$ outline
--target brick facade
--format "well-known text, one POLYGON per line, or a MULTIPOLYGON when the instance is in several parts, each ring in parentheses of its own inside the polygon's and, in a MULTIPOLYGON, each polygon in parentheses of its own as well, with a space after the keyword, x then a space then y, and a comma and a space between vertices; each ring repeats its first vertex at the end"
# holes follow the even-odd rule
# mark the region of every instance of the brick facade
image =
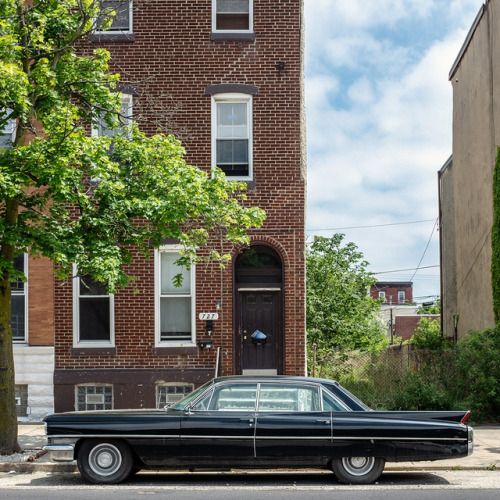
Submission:
POLYGON ((377 282, 376 284, 371 286, 370 295, 375 301, 380 298, 384 298, 384 304, 413 304, 413 282, 377 282))
MULTIPOLYGON (((277 373, 304 375, 306 368, 305 324, 305 158, 304 152, 302 0, 253 0, 254 36, 211 36, 212 0, 196 0, 189 2, 157 0, 134 0, 133 36, 101 36, 94 39, 93 46, 107 48, 112 55, 111 70, 121 73, 122 81, 134 88, 134 115, 146 119, 139 124, 146 133, 155 133, 159 126, 180 138, 186 150, 188 162, 208 171, 211 166, 212 90, 255 89, 252 99, 253 121, 253 176, 248 181, 248 205, 259 206, 268 213, 264 227, 250 232, 252 245, 270 248, 278 256, 282 266, 282 285, 267 287, 279 295, 278 348, 277 373)), ((197 386, 215 376, 241 373, 240 334, 236 328, 239 316, 234 264, 245 249, 234 249, 213 240, 220 250, 233 252, 233 262, 222 270, 216 265, 198 265, 196 271, 196 319, 200 312, 214 312, 218 301, 220 305, 212 336, 207 334, 205 321, 196 320, 196 345, 159 346, 155 339, 155 262, 136 255, 129 273, 138 278, 132 286, 117 293, 114 300, 114 347, 75 348, 73 334, 73 287, 71 282, 55 284, 55 411, 75 410, 75 386, 79 384, 113 384, 113 404, 115 408, 155 406, 155 387, 161 383, 188 383, 197 386), (212 340, 212 349, 199 349, 199 340, 212 340)), ((84 45, 82 52, 92 48, 84 45)))
POLYGON ((411 315, 407 316, 395 316, 394 334, 402 339, 402 341, 410 340, 417 330, 418 324, 422 318, 427 318, 432 321, 436 320, 440 320, 440 315, 411 315))

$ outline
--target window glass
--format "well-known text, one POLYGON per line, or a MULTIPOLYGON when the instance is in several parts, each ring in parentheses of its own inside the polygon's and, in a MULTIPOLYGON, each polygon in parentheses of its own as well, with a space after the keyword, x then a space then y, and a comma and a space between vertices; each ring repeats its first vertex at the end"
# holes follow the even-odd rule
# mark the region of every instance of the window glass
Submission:
POLYGON ((110 137, 111 138, 118 134, 127 133, 132 122, 130 117, 132 116, 132 96, 124 93, 121 97, 120 117, 119 118, 120 122, 120 126, 112 129, 108 128, 102 119, 98 127, 97 135, 102 136, 110 137))
POLYGON ((113 408, 113 386, 109 385, 80 385, 76 387, 76 404, 75 406, 77 411, 104 410, 109 410, 113 408))
POLYGON ((176 263, 180 256, 179 251, 171 250, 167 249, 159 252, 159 297, 158 301, 159 317, 159 341, 187 340, 191 341, 193 336, 193 321, 194 297, 192 281, 194 269, 189 270, 179 266, 176 263), (182 277, 182 284, 177 288, 172 280, 179 273, 182 277))
POLYGON ((213 395, 210 401, 209 410, 240 410, 251 411, 255 410, 257 391, 257 383, 252 384, 242 384, 226 385, 215 388, 213 395))
MULTIPOLYGON (((1 128, 0 129, 0 147, 12 147, 12 142, 16 124, 15 120, 10 119, 6 122, 8 123, 1 128)), ((8 113, 11 110, 7 110, 8 113)))
POLYGON ((319 396, 319 388, 312 386, 306 386, 295 384, 271 384, 263 383, 260 388, 258 411, 297 411, 301 412, 316 411, 320 411, 319 396))
POLYGON ((100 343, 104 342, 108 343, 112 341, 112 310, 113 304, 112 295, 107 293, 105 285, 100 282, 98 282, 88 275, 77 278, 77 307, 76 311, 78 315, 77 321, 78 327, 78 342, 95 342, 100 343))
POLYGON ((220 98, 219 101, 216 95, 215 100, 215 117, 214 130, 215 140, 214 144, 215 150, 214 163, 230 177, 249 177, 251 173, 251 126, 250 113, 251 99, 232 101, 220 98))
POLYGON ((337 400, 332 396, 324 391, 322 391, 323 410, 326 411, 347 411, 347 409, 342 403, 337 400))
MULTIPOLYGON (((26 342, 26 308, 27 302, 26 291, 26 285, 21 278, 16 278, 11 284, 12 295, 11 308, 11 321, 13 341, 22 342, 26 342)), ((14 259, 14 268, 19 271, 26 272, 25 266, 26 258, 26 254, 22 254, 14 259)))
POLYGON ((98 26, 101 26, 103 17, 108 17, 111 12, 115 12, 111 26, 106 29, 106 32, 132 32, 132 19, 131 14, 132 0, 101 0, 101 15, 97 23, 98 26))
POLYGON ((214 29, 224 31, 248 31, 250 28, 250 0, 214 0, 216 5, 216 25, 214 29))
POLYGON ((161 294, 177 294, 190 293, 191 284, 190 281, 190 271, 183 267, 179 267, 176 262, 180 257, 180 252, 161 252, 161 294), (182 274, 182 284, 178 287, 174 285, 173 279, 177 274, 182 274))

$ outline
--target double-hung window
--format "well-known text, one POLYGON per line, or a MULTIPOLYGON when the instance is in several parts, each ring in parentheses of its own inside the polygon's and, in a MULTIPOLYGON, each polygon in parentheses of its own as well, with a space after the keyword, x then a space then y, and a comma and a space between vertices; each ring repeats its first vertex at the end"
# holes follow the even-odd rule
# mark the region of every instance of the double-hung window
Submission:
POLYGON ((212 0, 212 27, 214 33, 223 33, 227 32, 236 33, 249 33, 253 32, 253 0, 212 0))
POLYGON ((189 270, 176 264, 180 256, 180 248, 176 246, 169 246, 157 250, 155 259, 156 271, 156 342, 157 346, 169 345, 174 346, 195 345, 195 277, 194 266, 189 270), (175 286, 174 277, 181 274, 183 283, 179 286, 175 286))
POLYGON ((73 281, 74 331, 74 344, 83 347, 114 346, 114 295, 108 293, 104 284, 96 281, 88 275, 78 275, 75 267, 75 277, 73 281))
POLYGON ((405 303, 405 292, 403 291, 398 291, 398 303, 405 303))
MULTIPOLYGON (((21 278, 18 278, 11 283, 12 296, 11 311, 11 321, 13 340, 15 342, 26 342, 27 338, 26 334, 27 302, 27 283, 23 282, 21 278)), ((27 276, 27 254, 22 254, 14 259, 14 269, 21 271, 27 276)))
POLYGON ((101 15, 96 22, 98 27, 97 32, 100 34, 128 34, 133 32, 133 26, 132 22, 133 12, 133 0, 101 0, 101 15), (110 26, 103 29, 101 26, 104 18, 109 18, 110 13, 115 13, 110 26))
POLYGON ((248 180, 252 178, 252 96, 244 94, 229 93, 227 94, 217 94, 212 97, 212 163, 224 171, 227 177, 237 180, 248 180))

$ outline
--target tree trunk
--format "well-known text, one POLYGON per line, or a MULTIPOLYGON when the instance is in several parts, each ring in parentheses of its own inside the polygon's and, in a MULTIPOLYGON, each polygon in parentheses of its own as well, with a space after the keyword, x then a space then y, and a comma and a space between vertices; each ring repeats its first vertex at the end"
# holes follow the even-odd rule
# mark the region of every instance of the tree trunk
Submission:
POLYGON ((13 351, 12 338, 12 331, 10 322, 11 312, 11 284, 2 277, 0 281, 0 454, 7 455, 17 452, 21 450, 17 440, 17 435, 18 429, 15 396, 15 375, 13 351))
MULTIPOLYGON (((21 451, 17 438, 18 429, 15 396, 15 374, 13 350, 11 320, 11 279, 6 271, 0 275, 0 454, 7 455, 21 451)), ((5 219, 8 224, 17 224, 18 206, 17 201, 12 199, 5 202, 5 219)), ((9 244, 2 244, 0 248, 0 260, 13 262, 14 256, 14 246, 9 244)))

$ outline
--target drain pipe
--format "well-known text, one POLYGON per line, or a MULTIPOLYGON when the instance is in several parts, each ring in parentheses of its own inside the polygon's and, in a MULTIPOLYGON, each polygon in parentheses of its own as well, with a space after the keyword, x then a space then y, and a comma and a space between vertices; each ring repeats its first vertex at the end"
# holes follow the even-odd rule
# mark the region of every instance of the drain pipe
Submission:
POLYGON ((218 376, 219 366, 220 348, 221 347, 217 347, 216 362, 215 373, 215 377, 217 377, 218 376))

